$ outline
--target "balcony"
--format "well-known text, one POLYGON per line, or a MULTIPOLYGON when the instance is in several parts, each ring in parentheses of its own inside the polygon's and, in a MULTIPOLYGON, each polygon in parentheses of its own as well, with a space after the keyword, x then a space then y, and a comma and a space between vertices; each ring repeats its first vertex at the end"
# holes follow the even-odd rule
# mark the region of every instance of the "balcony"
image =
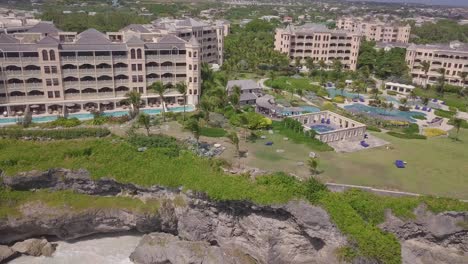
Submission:
POLYGON ((112 87, 113 85, 113 80, 99 80, 101 81, 97 81, 98 86, 101 87, 112 87))
POLYGON ((148 86, 154 83, 155 82, 160 81, 160 79, 158 78, 147 78, 147 84, 148 86))
POLYGON ((5 71, 6 75, 9 77, 22 77, 22 71, 20 70, 7 70, 9 71, 5 71))
POLYGON ((5 57, 4 60, 6 62, 17 64, 20 64, 21 62, 21 58, 19 57, 5 57))
POLYGON ((122 80, 115 80, 115 84, 118 85, 128 85, 129 81, 129 79, 124 79, 122 80))
POLYGON ((117 91, 116 93, 116 97, 123 97, 129 92, 127 91, 117 91))
POLYGON ((110 61, 111 60, 111 56, 96 56, 94 57, 96 62, 110 61))
POLYGON ((8 89, 12 91, 20 91, 24 90, 24 86, 25 87, 23 83, 10 83, 8 84, 7 85, 8 89))
POLYGON ((90 74, 95 75, 96 70, 93 68, 89 69, 81 69, 79 70, 80 74, 90 74))
POLYGON ((82 87, 86 87, 86 88, 90 87, 91 88, 96 87, 96 81, 80 81, 80 86, 82 87))
POLYGON ((87 62, 92 63, 94 62, 94 58, 96 57, 93 56, 78 56, 77 59, 79 62, 87 62))
POLYGON ((80 99, 81 97, 79 93, 75 93, 71 94, 65 94, 64 96, 65 100, 74 99, 80 99))
POLYGON ((186 71, 186 67, 182 66, 178 66, 180 67, 176 67, 176 73, 186 73, 187 69, 186 71))
POLYGON ((66 81, 62 83, 64 84, 63 85, 65 89, 72 88, 77 88, 79 86, 79 82, 77 81, 66 81))
POLYGON ((128 73, 128 68, 114 68, 114 72, 117 73, 128 73))
POLYGON ((113 61, 116 62, 127 62, 128 60, 127 56, 113 56, 113 61))
POLYGON ((96 72, 101 74, 105 73, 112 74, 112 68, 98 68, 97 67, 96 72))
POLYGON ((62 73, 69 76, 71 75, 72 76, 76 76, 78 74, 79 70, 77 69, 64 69, 63 68, 62 73))
POLYGON ((41 71, 39 70, 27 70, 23 71, 23 76, 31 77, 40 75, 41 73, 41 71))
POLYGON ((27 83, 25 84, 27 89, 38 89, 38 88, 42 89, 43 87, 42 83, 27 83))
POLYGON ((39 61, 39 57, 23 57, 22 56, 21 61, 26 62, 37 62, 39 61))
POLYGON ((62 58, 61 56, 61 61, 64 62, 73 62, 77 60, 77 57, 73 56, 63 56, 62 58))

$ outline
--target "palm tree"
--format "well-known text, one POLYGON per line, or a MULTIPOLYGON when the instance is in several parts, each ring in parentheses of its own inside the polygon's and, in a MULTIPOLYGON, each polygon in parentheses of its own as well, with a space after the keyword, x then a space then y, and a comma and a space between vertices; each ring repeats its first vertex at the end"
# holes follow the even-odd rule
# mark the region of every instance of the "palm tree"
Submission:
POLYGON ((205 114, 205 120, 209 121, 209 114, 212 107, 211 100, 210 102, 210 97, 203 97, 199 104, 200 108, 205 114))
POLYGON ((429 63, 431 62, 426 61, 422 61, 420 64, 421 69, 424 73, 425 79, 425 86, 427 89, 427 83, 428 73, 430 69, 431 64, 429 63))
POLYGON ((194 119, 191 119, 186 123, 185 128, 185 129, 189 130, 193 135, 196 140, 197 146, 197 150, 198 152, 199 141, 201 128, 200 127, 198 120, 194 119))
POLYGON ((236 151, 236 154, 238 158, 238 164, 240 168, 240 155, 239 142, 239 138, 236 132, 234 130, 227 135, 228 138, 235 147, 236 151))
POLYGON ((453 124, 456 129, 456 139, 458 139, 458 137, 459 131, 462 125, 463 120, 459 118, 454 118, 453 120, 453 124))
POLYGON ((165 122, 165 111, 164 98, 164 94, 167 88, 161 81, 157 81, 150 85, 148 88, 152 90, 160 96, 162 105, 162 112, 163 122, 165 122))
POLYGON ((415 100, 417 96, 415 91, 413 90, 411 90, 409 96, 411 100, 412 98, 413 102, 415 100))
POLYGON ((443 96, 445 83, 445 78, 446 70, 443 68, 441 68, 437 71, 440 75, 437 80, 437 84, 436 91, 442 96, 443 96))
POLYGON ((299 57, 295 57, 294 63, 295 67, 299 67, 301 64, 301 58, 299 57))
POLYGON ((422 100, 423 105, 427 106, 429 102, 429 98, 427 97, 423 97, 422 100))
POLYGON ((336 86, 338 87, 335 87, 341 91, 341 93, 342 97, 344 95, 344 91, 346 84, 344 81, 340 80, 340 82, 339 80, 336 86))
POLYGON ((406 109, 406 105, 408 101, 407 98, 402 98, 401 97, 400 102, 406 109))
POLYGON ((128 103, 130 106, 129 113, 130 119, 132 119, 136 117, 139 113, 139 110, 141 106, 141 95, 139 92, 135 91, 130 91, 125 95, 126 99, 124 101, 128 103))
POLYGON ((307 163, 309 167, 309 169, 312 175, 315 176, 317 175, 319 171, 318 168, 318 159, 316 158, 309 158, 307 162, 307 163))
POLYGON ((148 137, 150 134, 151 119, 150 116, 144 113, 140 113, 142 114, 139 114, 137 122, 139 123, 137 124, 144 126, 146 130, 147 134, 148 137))
POLYGON ((374 96, 374 99, 377 100, 378 98, 379 91, 378 88, 375 87, 371 89, 371 94, 375 95, 374 96))
POLYGON ((314 71, 315 65, 315 64, 312 58, 308 57, 309 58, 306 58, 305 64, 306 66, 309 70, 310 73, 313 69, 314 71))
POLYGON ((319 65, 322 71, 323 70, 326 68, 326 62, 324 60, 320 60, 319 63, 319 65))
POLYGON ((461 72, 460 71, 459 76, 461 79, 460 81, 462 89, 464 88, 466 80, 468 77, 468 72, 461 72))
POLYGON ((184 102, 183 111, 183 121, 185 121, 186 113, 186 106, 187 84, 185 82, 181 81, 176 84, 176 87, 177 91, 183 95, 184 102))
POLYGON ((302 101, 302 98, 304 94, 304 93, 303 89, 299 88, 296 89, 296 94, 299 95, 299 96, 302 101))

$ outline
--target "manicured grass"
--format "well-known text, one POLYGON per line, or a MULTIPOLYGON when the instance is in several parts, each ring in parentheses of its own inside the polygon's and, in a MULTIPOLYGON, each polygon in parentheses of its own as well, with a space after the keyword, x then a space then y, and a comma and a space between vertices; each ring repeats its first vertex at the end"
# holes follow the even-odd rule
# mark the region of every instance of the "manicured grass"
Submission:
POLYGON ((201 127, 200 135, 208 137, 224 137, 227 133, 227 131, 222 128, 204 127, 202 129, 201 127))
POLYGON ((430 138, 426 140, 410 140, 393 137, 384 133, 372 133, 378 137, 390 142, 390 150, 384 147, 349 153, 324 152, 320 156, 321 165, 324 171, 323 176, 324 180, 340 183, 362 185, 441 196, 468 199, 468 175, 465 171, 468 171, 468 154, 467 150, 468 136, 468 130, 462 128, 459 134, 460 142, 447 137, 430 138), (396 159, 408 162, 406 169, 397 169, 394 164, 396 159))
POLYGON ((450 106, 451 107, 457 108, 461 111, 467 111, 467 102, 468 104, 467 98, 461 97, 458 94, 454 93, 445 92, 443 96, 438 95, 435 90, 431 89, 427 90, 419 89, 421 88, 416 88, 415 91, 416 95, 424 97, 433 98, 434 98, 445 101, 446 105, 450 106))
POLYGON ((313 150, 318 151, 331 151, 334 149, 333 148, 317 139, 307 136, 303 133, 299 133, 283 126, 280 122, 273 122, 272 127, 273 131, 277 131, 283 136, 287 137, 295 143, 301 144, 305 144, 313 150))
POLYGON ((449 118, 449 119, 453 117, 456 113, 452 111, 447 111, 439 109, 438 109, 434 111, 434 114, 440 117, 449 118))

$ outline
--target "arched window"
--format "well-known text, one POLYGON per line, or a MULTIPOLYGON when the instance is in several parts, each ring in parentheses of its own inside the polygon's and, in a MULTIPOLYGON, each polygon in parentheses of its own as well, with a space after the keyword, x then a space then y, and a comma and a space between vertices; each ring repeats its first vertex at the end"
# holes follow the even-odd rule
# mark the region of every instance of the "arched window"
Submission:
POLYGON ((42 50, 42 57, 44 61, 48 61, 49 60, 48 57, 48 52, 46 50, 42 50))
POLYGON ((194 83, 197 83, 197 77, 194 77, 194 83))
POLYGON ((196 58, 197 56, 197 52, 194 52, 194 53, 193 57, 196 58))
POLYGON ((192 95, 192 89, 189 89, 189 95, 192 95))
POLYGON ((195 88, 194 92, 194 95, 197 95, 197 90, 195 88))
POLYGON ((50 55, 51 56, 49 56, 51 61, 55 61, 55 51, 53 50, 51 50, 49 51, 50 55))
POLYGON ((193 65, 189 64, 189 70, 192 70, 192 66, 193 65))
POLYGON ((188 53, 189 57, 192 57, 192 52, 190 50, 188 53))
POLYGON ((142 53, 141 49, 137 49, 137 59, 142 59, 142 53))
POLYGON ((135 53, 135 49, 131 49, 131 59, 135 59, 136 57, 135 53))
POLYGON ((189 77, 189 81, 191 84, 192 81, 192 77, 189 77))

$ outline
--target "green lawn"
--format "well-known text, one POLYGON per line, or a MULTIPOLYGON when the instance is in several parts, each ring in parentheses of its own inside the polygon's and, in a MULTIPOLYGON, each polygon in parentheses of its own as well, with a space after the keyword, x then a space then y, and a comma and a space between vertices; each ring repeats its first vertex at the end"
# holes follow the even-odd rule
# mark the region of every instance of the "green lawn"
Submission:
POLYGON ((323 176, 326 180, 341 183, 371 186, 427 194, 459 198, 468 199, 468 130, 461 129, 460 134, 460 141, 455 141, 449 138, 443 137, 421 140, 402 139, 381 133, 374 133, 379 137, 391 143, 391 149, 380 148, 343 154, 331 152, 321 153, 321 160, 324 171, 323 176), (397 169, 393 163, 397 158, 408 162, 406 169, 397 169))
POLYGON ((458 108, 461 111, 468 111, 467 107, 468 103, 468 99, 463 97, 460 97, 458 94, 445 92, 443 96, 438 95, 435 91, 431 89, 427 90, 422 90, 424 89, 417 88, 416 90, 415 88, 415 93, 419 96, 421 96, 431 98, 436 98, 445 101, 446 105, 450 107, 458 108))
POLYGON ((316 90, 321 87, 319 87, 311 84, 311 80, 307 78, 294 78, 283 76, 274 79, 273 81, 270 79, 265 82, 265 86, 266 85, 270 87, 277 88, 284 90, 290 90, 291 88, 315 91, 316 90))

